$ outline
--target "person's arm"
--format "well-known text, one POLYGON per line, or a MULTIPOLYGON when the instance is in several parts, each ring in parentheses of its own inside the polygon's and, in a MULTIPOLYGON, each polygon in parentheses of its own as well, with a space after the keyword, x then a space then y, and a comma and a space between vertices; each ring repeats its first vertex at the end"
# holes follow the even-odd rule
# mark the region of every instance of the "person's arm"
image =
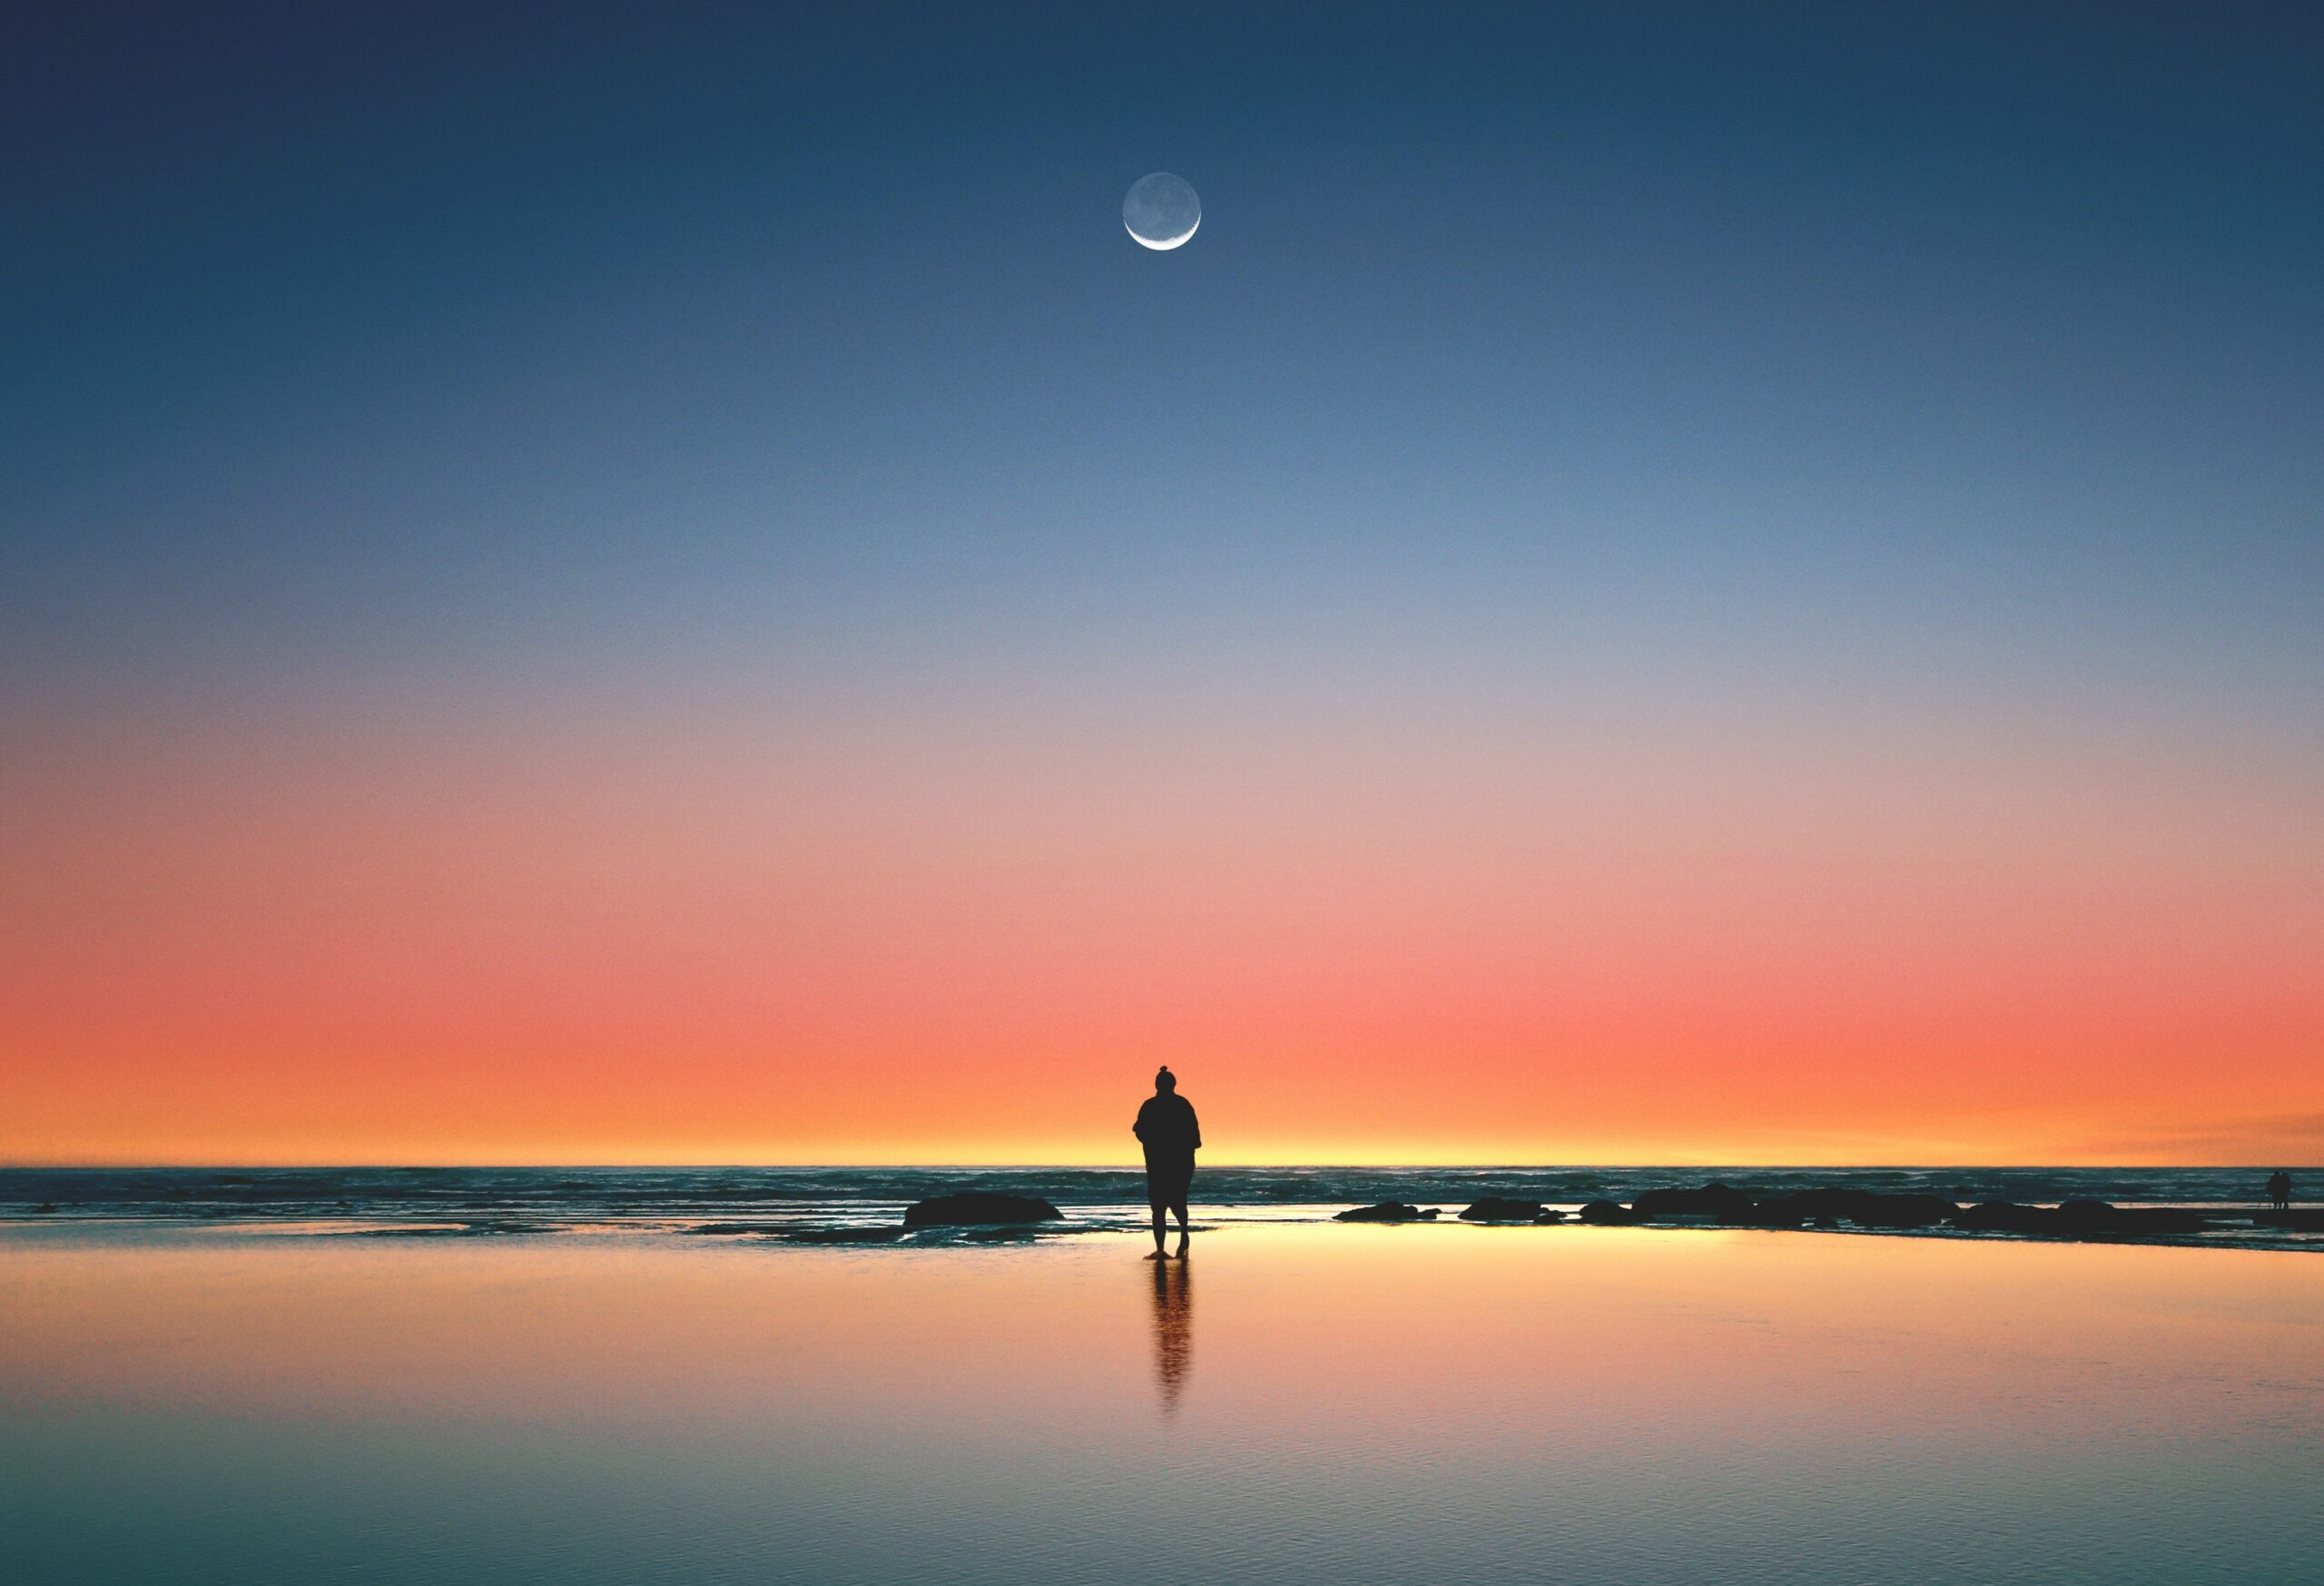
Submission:
POLYGON ((1142 1106, 1133 1124, 1132 1133, 1142 1141, 1146 1138, 1147 1108, 1142 1106))
POLYGON ((1187 1109, 1187 1119, 1191 1138, 1189 1150, 1199 1150, 1203 1145, 1198 1118, 1189 1103, 1187 1109))

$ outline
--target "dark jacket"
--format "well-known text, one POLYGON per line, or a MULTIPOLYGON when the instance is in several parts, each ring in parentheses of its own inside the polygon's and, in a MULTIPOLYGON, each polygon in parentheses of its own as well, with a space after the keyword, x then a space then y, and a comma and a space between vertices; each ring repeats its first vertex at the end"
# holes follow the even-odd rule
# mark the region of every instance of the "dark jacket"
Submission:
POLYGON ((1191 1167, 1195 1153, 1202 1144, 1197 1117, 1190 1104, 1182 1097, 1175 1094, 1157 1094, 1146 1100, 1140 1108, 1132 1132, 1141 1140, 1148 1166, 1191 1167))

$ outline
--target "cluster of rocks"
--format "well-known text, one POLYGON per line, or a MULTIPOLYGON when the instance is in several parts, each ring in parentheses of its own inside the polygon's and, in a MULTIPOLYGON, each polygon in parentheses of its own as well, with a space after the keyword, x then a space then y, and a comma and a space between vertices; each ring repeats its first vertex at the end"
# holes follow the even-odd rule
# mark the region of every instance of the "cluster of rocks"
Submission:
MULTIPOLYGON (((1942 1196, 1834 1187, 1763 1196, 1716 1181, 1703 1186, 1641 1191, 1629 1205, 1605 1198, 1581 1206, 1575 1220, 1591 1226, 1678 1224, 1733 1227, 1909 1230, 1947 1227, 1965 1233, 1997 1233, 2077 1238, 2195 1235, 2217 1226, 2217 1219, 2200 1211, 2171 1207, 2124 1207, 2097 1199, 2070 1199, 2053 1207, 1991 1200, 1966 1207, 1942 1196)), ((1021 1227, 1063 1218, 1056 1206, 1037 1197, 987 1192, 970 1192, 921 1200, 905 1210, 904 1227, 1021 1227)), ((1472 1224, 1561 1224, 1567 1214, 1535 1201, 1491 1196, 1476 1199, 1456 1215, 1472 1224)), ((1335 1220, 1353 1223, 1398 1224, 1436 1221, 1440 1209, 1391 1200, 1341 1211, 1335 1220)), ((2269 1212, 2250 1218, 2255 1226, 2324 1233, 2324 1211, 2269 1212)), ((745 1232, 743 1225, 717 1225, 702 1232, 745 1232)))
MULTIPOLYGON (((1966 1208, 1942 1196, 1837 1187, 1760 1196, 1717 1181, 1700 1187, 1656 1189, 1640 1193, 1628 1206, 1607 1198, 1581 1206, 1575 1220, 1591 1226, 1678 1224, 1756 1228, 1856 1228, 1896 1231, 1948 1227, 1969 1233, 2000 1232, 2081 1238, 2200 1234, 2215 1223, 2199 1211, 2165 1207, 2123 1207, 2095 1199, 2071 1199, 2053 1208, 1991 1200, 1966 1208)), ((1487 1196, 1457 1214, 1467 1222, 1545 1224, 1565 1221, 1564 1212, 1534 1202, 1487 1196)), ((1386 1202, 1337 1213, 1340 1221, 1393 1223, 1434 1220, 1439 1212, 1397 1202, 1386 1202)), ((2324 1214, 2277 1213, 2253 1222, 2286 1227, 2324 1226, 2324 1214)))
POLYGON ((2097 1199, 2072 1199, 2050 1208, 1995 1201, 1983 1203, 1962 1213, 1953 1221, 1963 1231, 2052 1235, 2076 1237, 2118 1235, 2181 1235, 2200 1233, 2212 1226, 2211 1219, 2196 1211, 2162 1207, 2122 1207, 2097 1199))
MULTIPOLYGON (((1561 1221, 1564 1214, 1556 1208, 1544 1207, 1541 1203, 1488 1196, 1474 1202, 1457 1214, 1460 1219, 1473 1223, 1532 1223, 1561 1221)), ((1348 1209, 1335 1215, 1335 1221, 1364 1223, 1400 1223, 1437 1220, 1441 1209, 1392 1201, 1348 1209)))
MULTIPOLYGON (((1541 1203, 1488 1196, 1474 1202, 1457 1214, 1460 1219, 1473 1223, 1535 1223, 1561 1221, 1564 1214, 1559 1209, 1542 1207, 1541 1203)), ((1335 1215, 1335 1221, 1365 1223, 1402 1223, 1436 1220, 1441 1215, 1438 1207, 1425 1208, 1404 1203, 1392 1201, 1348 1209, 1335 1215)))

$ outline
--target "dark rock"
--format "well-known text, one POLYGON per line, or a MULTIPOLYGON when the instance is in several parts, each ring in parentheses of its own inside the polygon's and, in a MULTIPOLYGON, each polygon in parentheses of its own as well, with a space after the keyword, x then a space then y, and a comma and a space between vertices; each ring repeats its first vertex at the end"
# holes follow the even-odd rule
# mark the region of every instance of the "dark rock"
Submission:
POLYGON ((2135 1235, 2176 1235, 2200 1233, 2211 1225, 2203 1214, 2176 1207, 2121 1207, 2094 1199, 2076 1199, 2062 1203, 2053 1217, 2056 1231, 2073 1236, 2135 1235))
POLYGON ((1459 1214, 1460 1219, 1474 1222, 1532 1222, 1539 1218, 1543 1209, 1540 1203, 1494 1197, 1484 1197, 1472 1203, 1459 1214))
POLYGON ((903 1217, 906 1227, 963 1226, 1021 1225, 1062 1218, 1059 1209, 1045 1200, 1035 1197, 987 1192, 970 1192, 925 1199, 908 1207, 903 1217))
POLYGON ((2268 1227, 2290 1231, 2324 1232, 2324 1209, 2302 1209, 2272 1210, 2256 1214, 2251 1220, 2254 1227, 2268 1227))
POLYGON ((1565 1221, 1565 1214, 1561 1208, 1545 1207, 1535 1219, 1538 1224, 1557 1224, 1565 1221))
POLYGON ((1399 1223, 1435 1219, 1439 1214, 1435 1208, 1424 1209, 1413 1205, 1391 1201, 1345 1210, 1336 1215, 1334 1220, 1364 1223, 1399 1223))
POLYGON ((1745 1223, 1757 1214, 1758 1205, 1749 1194, 1718 1181, 1697 1188, 1666 1188, 1642 1192, 1633 1199, 1633 1210, 1642 1221, 1679 1217, 1704 1218, 1727 1223, 1745 1223))
POLYGON ((1632 1209, 1611 1200, 1600 1199, 1589 1202, 1581 1207, 1578 1216, 1582 1223, 1596 1226, 1621 1226, 1635 1224, 1640 1219, 1632 1209))
POLYGON ((1911 1194, 1888 1196, 1870 1195, 1854 1208, 1840 1215, 1858 1226, 1876 1228, 1916 1228, 1940 1226, 1953 1221, 1962 1209, 1955 1201, 1936 1195, 1911 1194))
POLYGON ((2053 1209, 1989 1201, 1959 1215, 1955 1226, 1971 1232, 2004 1232, 2083 1238, 2124 1236, 2169 1236, 2200 1234, 2211 1225, 2201 1212, 2173 1207, 2121 1207, 2102 1200, 2078 1197, 2063 1203, 2053 1209))
POLYGON ((2050 1222, 2054 1231, 2087 1234, 2112 1231, 2119 1222, 2118 1207, 2105 1201, 2088 1198, 2077 1198, 2063 1202, 2051 1216, 2050 1222))
POLYGON ((35 1214, 44 1215, 56 1213, 60 1209, 54 1202, 43 1202, 32 1208, 35 1214))
POLYGON ((2132 1208, 2122 1214, 2128 1225, 2124 1231, 2137 1234, 2172 1235, 2200 1234, 2214 1226, 2213 1219, 2198 1211, 2174 1207, 2132 1208))
POLYGON ((2052 1231, 2052 1214, 2043 1208, 2001 1201, 1986 1201, 1957 1215, 1955 1226, 1968 1232, 2043 1233, 2052 1231))

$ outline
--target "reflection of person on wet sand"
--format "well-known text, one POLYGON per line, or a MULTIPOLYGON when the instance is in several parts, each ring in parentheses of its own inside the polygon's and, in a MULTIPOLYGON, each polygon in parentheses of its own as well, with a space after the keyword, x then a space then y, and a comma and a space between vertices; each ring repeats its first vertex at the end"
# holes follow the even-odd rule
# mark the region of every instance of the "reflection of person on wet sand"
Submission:
POLYGON ((1190 1363, 1191 1330, 1191 1264, 1157 1262, 1151 1268, 1153 1282, 1153 1316, 1157 1377, 1165 1414, 1176 1411, 1190 1363))
POLYGON ((1155 1251, 1150 1259, 1165 1260, 1166 1213, 1176 1213, 1180 1235, 1177 1256, 1184 1259, 1188 1246, 1187 1201, 1196 1153, 1202 1144, 1197 1118, 1189 1102, 1176 1093, 1176 1080, 1166 1064, 1155 1077, 1156 1094, 1142 1105, 1132 1130, 1144 1146, 1155 1251))
POLYGON ((2266 1181, 2265 1191, 2274 1209, 2280 1211, 2289 1209, 2291 1197, 2291 1178, 2287 1171, 2278 1170, 2266 1181))

